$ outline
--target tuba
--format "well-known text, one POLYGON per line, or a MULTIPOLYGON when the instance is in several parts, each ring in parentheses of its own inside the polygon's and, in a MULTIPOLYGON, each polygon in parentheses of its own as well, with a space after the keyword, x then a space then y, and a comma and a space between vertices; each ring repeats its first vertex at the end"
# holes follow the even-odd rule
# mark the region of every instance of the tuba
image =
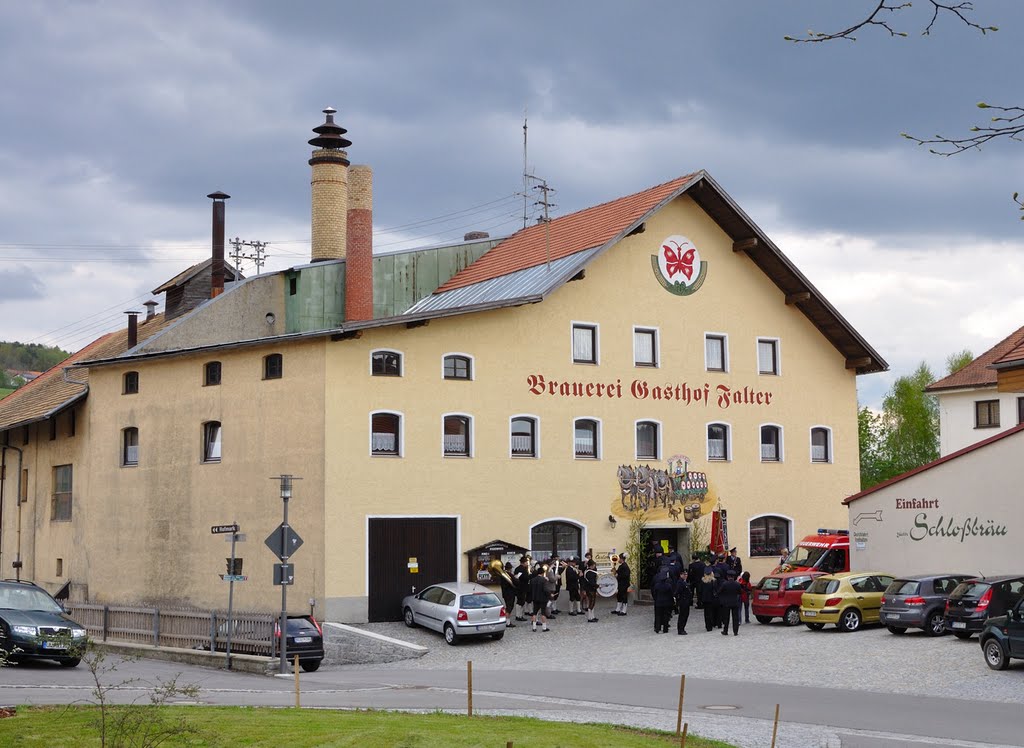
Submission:
POLYGON ((488 566, 488 569, 492 578, 497 582, 502 579, 503 579, 510 585, 514 587, 516 586, 514 581, 505 570, 504 565, 500 559, 493 559, 488 566))

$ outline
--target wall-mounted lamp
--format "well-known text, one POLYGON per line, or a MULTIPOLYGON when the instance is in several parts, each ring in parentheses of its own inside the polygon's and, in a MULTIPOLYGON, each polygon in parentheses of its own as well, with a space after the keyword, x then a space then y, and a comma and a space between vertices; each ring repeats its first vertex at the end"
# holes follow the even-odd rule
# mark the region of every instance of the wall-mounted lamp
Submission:
POLYGON ((614 515, 610 514, 609 513, 608 520, 610 525, 613 529, 617 526, 617 521, 614 515))

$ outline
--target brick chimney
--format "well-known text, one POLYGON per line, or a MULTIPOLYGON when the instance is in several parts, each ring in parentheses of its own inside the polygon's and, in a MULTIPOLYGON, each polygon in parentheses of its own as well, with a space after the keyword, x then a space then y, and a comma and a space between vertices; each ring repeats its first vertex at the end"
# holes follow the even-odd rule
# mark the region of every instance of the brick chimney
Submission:
POLYGON ((345 292, 345 317, 346 321, 372 320, 373 314, 372 188, 372 168, 365 165, 354 165, 349 170, 347 221, 347 244, 345 292))
POLYGON ((334 122, 335 109, 328 107, 322 111, 326 116, 324 123, 312 130, 318 135, 307 142, 317 148, 308 162, 312 168, 311 189, 312 195, 311 262, 345 258, 347 246, 348 175, 349 163, 345 149, 352 143, 343 136, 347 131, 334 122))

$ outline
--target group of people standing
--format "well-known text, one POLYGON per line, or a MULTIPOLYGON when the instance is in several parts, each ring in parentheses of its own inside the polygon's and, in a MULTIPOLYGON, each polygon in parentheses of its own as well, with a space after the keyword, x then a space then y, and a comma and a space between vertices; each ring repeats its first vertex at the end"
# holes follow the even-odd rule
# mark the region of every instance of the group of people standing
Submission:
POLYGON ((514 609, 514 621, 525 622, 528 613, 532 631, 537 631, 538 619, 543 632, 551 631, 548 625, 549 619, 559 615, 558 604, 563 582, 569 597, 569 616, 585 615, 588 622, 598 622, 594 611, 598 587, 598 576, 596 563, 589 552, 583 560, 579 561, 572 557, 563 561, 555 553, 543 563, 538 562, 531 569, 529 556, 522 556, 518 566, 513 568, 509 562, 505 568, 506 574, 500 576, 505 607, 509 614, 507 627, 514 627, 511 614, 514 609))

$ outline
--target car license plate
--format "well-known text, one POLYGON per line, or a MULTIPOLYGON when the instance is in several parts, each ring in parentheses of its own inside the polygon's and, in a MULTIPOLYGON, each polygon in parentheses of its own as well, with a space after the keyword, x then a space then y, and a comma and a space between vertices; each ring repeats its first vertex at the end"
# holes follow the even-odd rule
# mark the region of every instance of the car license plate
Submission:
POLYGON ((892 613, 888 614, 886 614, 886 617, 891 620, 897 620, 900 618, 900 614, 892 613))
POLYGON ((956 621, 951 623, 951 628, 958 629, 966 629, 966 623, 961 621, 956 621))
POLYGON ((758 597, 759 600, 763 600, 764 601, 769 600, 769 595, 765 594, 759 594, 758 597))
POLYGON ((66 645, 60 642, 43 641, 41 646, 45 649, 60 650, 65 650, 67 649, 66 645))
POLYGON ((806 617, 813 617, 817 616, 818 612, 814 610, 806 610, 801 613, 806 617))
POLYGON ((302 636, 294 638, 294 643, 299 644, 307 644, 312 642, 312 636, 302 636))

